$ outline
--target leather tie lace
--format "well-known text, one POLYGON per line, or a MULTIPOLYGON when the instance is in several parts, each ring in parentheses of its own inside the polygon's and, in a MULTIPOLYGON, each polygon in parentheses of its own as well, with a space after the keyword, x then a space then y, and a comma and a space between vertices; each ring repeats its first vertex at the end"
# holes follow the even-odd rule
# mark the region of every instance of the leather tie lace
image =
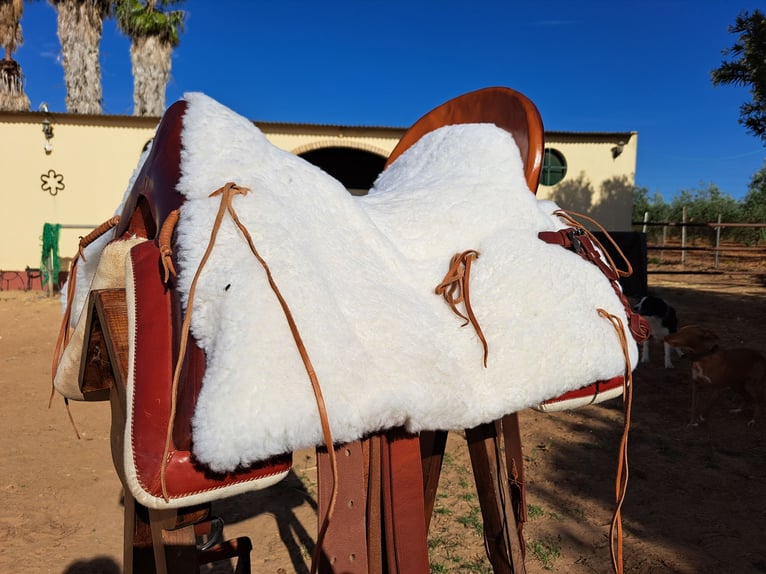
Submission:
POLYGON ((452 257, 449 270, 442 281, 435 289, 435 293, 442 296, 454 313, 465 320, 464 326, 470 323, 474 328, 482 344, 484 350, 483 363, 487 368, 488 346, 486 339, 474 314, 471 306, 469 293, 470 271, 472 262, 479 257, 479 252, 474 250, 467 250, 452 257), (465 315, 457 308, 461 303, 465 305, 465 315))
MULTIPOLYGON (((633 271, 629 261, 609 233, 595 220, 582 214, 558 210, 554 213, 573 227, 553 232, 539 232, 539 238, 547 242, 558 244, 575 252, 598 267, 611 283, 625 310, 628 321, 628 329, 636 343, 644 342, 649 336, 649 326, 646 320, 638 314, 633 312, 619 284, 619 278, 630 276, 633 271), (627 266, 627 270, 620 270, 596 237, 573 215, 591 222, 603 232, 627 266), (607 260, 606 264, 601 258, 602 254, 607 260)), ((619 317, 600 308, 596 310, 600 316, 610 321, 618 337, 624 358, 623 389, 623 404, 624 416, 623 431, 620 445, 615 487, 616 504, 610 525, 610 554, 612 561, 613 571, 617 574, 623 574, 623 536, 621 511, 626 495, 629 475, 628 454, 628 440, 630 427, 633 391, 632 371, 629 353, 629 342, 623 322, 619 317)))
POLYGON ((628 453, 628 440, 631 421, 633 390, 632 372, 629 354, 628 341, 622 320, 618 317, 602 309, 598 309, 599 315, 610 321, 620 341, 625 367, 623 377, 623 430, 619 450, 619 456, 615 487, 616 505, 610 525, 610 552, 614 573, 623 574, 623 536, 621 516, 621 510, 626 496, 629 476, 628 453))
POLYGON ((596 265, 609 280, 615 293, 623 304, 626 314, 630 331, 637 343, 641 343, 650 337, 650 329, 648 323, 640 314, 634 312, 625 296, 619 283, 619 278, 631 276, 634 271, 629 261, 610 234, 595 220, 583 214, 561 210, 553 212, 572 226, 558 231, 543 231, 538 234, 539 238, 549 243, 558 244, 578 254, 584 259, 596 265), (589 221, 598 228, 610 242, 627 267, 626 271, 619 269, 607 251, 590 230, 573 216, 589 221), (606 264, 602 259, 602 255, 607 260, 606 264))
MULTIPOLYGON (((230 182, 209 195, 211 197, 221 196, 221 202, 211 232, 209 243, 196 271, 190 287, 185 317, 182 325, 178 359, 175 366, 171 394, 171 411, 166 436, 166 440, 160 477, 163 496, 168 501, 165 472, 170 456, 174 421, 177 403, 177 391, 188 339, 194 298, 197 283, 203 268, 211 253, 224 216, 227 212, 244 237, 252 253, 265 271, 269 284, 283 311, 312 386, 317 404, 323 435, 330 461, 333 486, 326 514, 321 523, 312 557, 311 572, 317 571, 323 541, 335 508, 338 490, 338 470, 330 425, 324 400, 316 374, 291 312, 272 276, 269 266, 257 251, 251 236, 246 228, 241 222, 233 206, 233 200, 236 195, 246 195, 250 190, 230 182)), ((176 274, 171 259, 170 242, 174 227, 178 220, 179 213, 171 213, 163 224, 159 238, 163 266, 166 278, 176 274)))

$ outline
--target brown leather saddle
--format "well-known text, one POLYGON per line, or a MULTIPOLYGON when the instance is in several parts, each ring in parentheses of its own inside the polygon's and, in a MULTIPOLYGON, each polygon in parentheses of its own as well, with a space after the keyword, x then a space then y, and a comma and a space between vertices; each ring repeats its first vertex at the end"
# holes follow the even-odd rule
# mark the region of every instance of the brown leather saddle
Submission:
MULTIPOLYGON (((172 277, 166 280, 161 262, 160 233, 169 215, 183 205, 183 197, 177 190, 181 164, 183 119, 186 102, 173 103, 162 118, 149 153, 127 199, 112 240, 138 236, 148 240, 130 249, 128 295, 116 291, 92 293, 81 380, 83 394, 110 392, 117 432, 113 434, 113 455, 118 472, 138 508, 187 510, 221 497, 272 484, 290 469, 291 453, 232 472, 217 475, 194 460, 191 421, 205 369, 205 355, 191 336, 187 341, 182 371, 174 389, 173 370, 181 350, 182 305, 172 277), (134 340, 132 355, 126 339, 134 340)), ((410 435, 399 429, 391 429, 349 444, 335 445, 337 484, 333 484, 329 452, 319 448, 319 528, 328 527, 316 558, 320 572, 376 572, 425 574, 429 570, 426 538, 446 442, 446 430, 410 435), (332 504, 335 510, 329 526, 322 522, 332 504)), ((524 545, 522 531, 525 514, 523 465, 517 417, 511 413, 503 419, 466 431, 484 522, 488 556, 495 572, 524 572, 524 545)), ((387 166, 425 134, 442 126, 463 123, 493 123, 511 133, 519 148, 529 189, 536 191, 543 158, 543 125, 537 109, 529 99, 508 87, 483 89, 455 98, 426 114, 410 128, 390 155, 387 166)), ((580 396, 595 397, 606 384, 612 389, 622 385, 621 378, 578 391, 580 396)))

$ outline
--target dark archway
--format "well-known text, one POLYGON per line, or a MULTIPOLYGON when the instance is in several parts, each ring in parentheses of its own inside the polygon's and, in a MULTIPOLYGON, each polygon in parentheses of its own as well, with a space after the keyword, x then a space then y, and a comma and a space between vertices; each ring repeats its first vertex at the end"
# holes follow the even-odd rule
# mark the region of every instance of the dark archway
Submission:
POLYGON ((384 167, 387 158, 368 151, 347 147, 325 147, 299 154, 305 160, 319 167, 344 185, 352 195, 365 195, 373 184, 375 180, 384 167))

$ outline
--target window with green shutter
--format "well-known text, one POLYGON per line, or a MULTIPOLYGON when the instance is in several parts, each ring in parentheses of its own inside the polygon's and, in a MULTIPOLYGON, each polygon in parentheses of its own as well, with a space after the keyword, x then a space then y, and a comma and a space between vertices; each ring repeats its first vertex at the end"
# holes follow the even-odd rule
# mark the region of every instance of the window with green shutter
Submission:
POLYGON ((547 186, 551 186, 555 185, 564 179, 567 171, 567 165, 564 156, 558 150, 551 148, 545 148, 544 153, 541 177, 540 183, 547 186))

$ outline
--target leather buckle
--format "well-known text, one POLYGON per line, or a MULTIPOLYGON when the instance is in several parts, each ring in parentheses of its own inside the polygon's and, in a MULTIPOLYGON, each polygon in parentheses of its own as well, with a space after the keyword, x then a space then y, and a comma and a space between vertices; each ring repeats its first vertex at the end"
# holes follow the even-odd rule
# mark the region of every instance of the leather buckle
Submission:
POLYGON ((573 252, 580 254, 583 248, 583 243, 577 238, 585 234, 584 230, 580 228, 571 228, 567 230, 567 235, 569 239, 570 243, 570 247, 573 252))

